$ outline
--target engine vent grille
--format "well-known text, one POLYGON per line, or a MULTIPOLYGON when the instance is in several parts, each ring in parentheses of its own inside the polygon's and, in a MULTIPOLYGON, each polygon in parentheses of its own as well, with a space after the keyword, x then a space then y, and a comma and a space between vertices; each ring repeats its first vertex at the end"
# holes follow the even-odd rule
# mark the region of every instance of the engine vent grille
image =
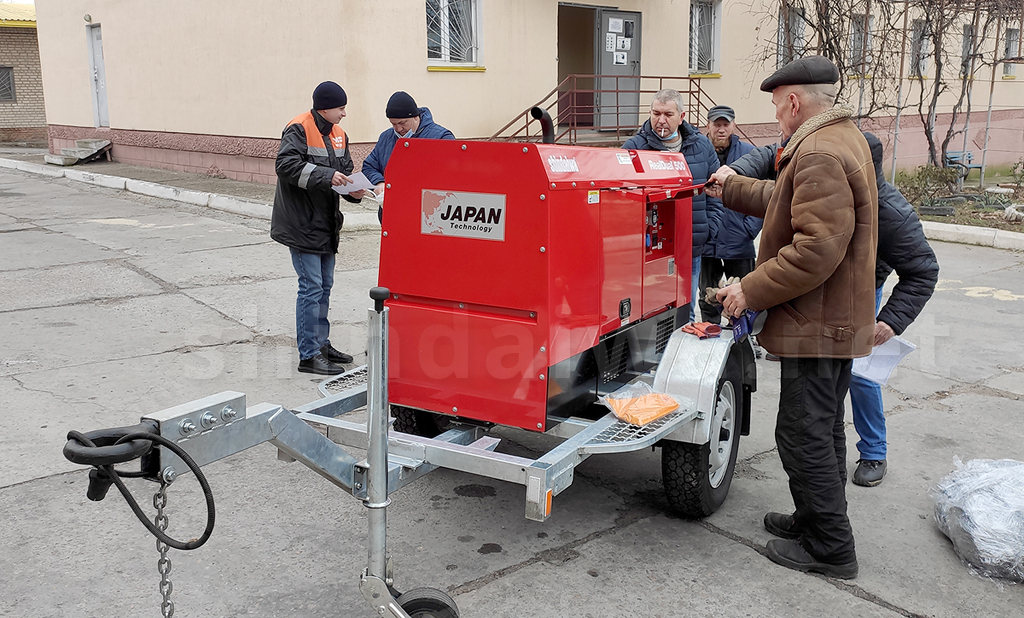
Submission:
POLYGON ((627 339, 624 337, 617 337, 612 340, 612 344, 607 350, 607 361, 601 375, 602 384, 607 384, 625 372, 628 363, 629 351, 627 339))
POLYGON ((656 328, 655 352, 659 354, 663 353, 674 330, 675 317, 668 317, 658 322, 656 328))

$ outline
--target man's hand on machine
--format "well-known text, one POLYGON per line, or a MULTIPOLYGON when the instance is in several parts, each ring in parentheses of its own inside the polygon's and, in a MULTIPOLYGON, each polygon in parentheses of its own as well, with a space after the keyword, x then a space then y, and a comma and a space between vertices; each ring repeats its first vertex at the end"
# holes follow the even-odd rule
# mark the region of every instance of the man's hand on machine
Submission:
POLYGON ((717 198, 722 198, 724 190, 725 181, 727 177, 736 174, 735 170, 727 166, 721 166, 717 171, 712 174, 705 186, 705 193, 709 196, 717 198))
POLYGON ((748 307, 740 282, 721 288, 716 295, 717 300, 723 304, 723 312, 727 315, 733 317, 740 317, 748 307))

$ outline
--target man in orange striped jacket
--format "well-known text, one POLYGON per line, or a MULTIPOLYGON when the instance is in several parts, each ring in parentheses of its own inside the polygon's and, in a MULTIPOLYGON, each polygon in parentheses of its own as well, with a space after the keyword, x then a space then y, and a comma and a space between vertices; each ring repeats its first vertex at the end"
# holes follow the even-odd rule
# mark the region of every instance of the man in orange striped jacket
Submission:
MULTIPOLYGON (((298 292, 296 304, 296 336, 300 359, 298 366, 300 372, 328 375, 335 375, 345 371, 341 364, 353 363, 353 357, 334 348, 329 339, 328 309, 343 216, 339 208, 339 195, 331 187, 352 183, 348 176, 353 169, 347 137, 338 124, 346 115, 347 94, 337 83, 326 81, 317 86, 313 93, 313 108, 289 122, 283 132, 276 162, 277 183, 271 223, 271 238, 289 247, 293 265, 298 276, 298 292)), ((346 200, 356 203, 364 196, 364 190, 344 196, 346 200)))

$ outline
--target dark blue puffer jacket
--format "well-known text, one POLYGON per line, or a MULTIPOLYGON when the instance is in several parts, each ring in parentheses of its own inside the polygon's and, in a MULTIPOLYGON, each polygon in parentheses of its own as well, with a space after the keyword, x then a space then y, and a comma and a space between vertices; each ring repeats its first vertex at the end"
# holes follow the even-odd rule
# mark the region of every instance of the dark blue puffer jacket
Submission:
MULTIPOLYGON (((695 184, 703 184, 720 165, 717 153, 708 138, 687 122, 683 121, 678 129, 682 137, 681 152, 684 156, 695 184)), ((707 197, 703 192, 692 198, 692 258, 703 256, 705 244, 716 235, 724 208, 720 199, 707 197)), ((649 119, 637 133, 623 145, 624 149, 667 151, 665 145, 653 130, 649 119)))
MULTIPOLYGON (((398 137, 393 129, 389 129, 381 133, 374 148, 370 154, 363 162, 361 170, 371 183, 376 184, 384 181, 384 173, 398 137)), ((418 129, 411 137, 415 138, 438 139, 455 139, 453 133, 447 129, 433 122, 429 109, 425 107, 420 107, 420 124, 418 129)))
MULTIPOLYGON (((743 214, 726 208, 722 213, 717 235, 705 245, 704 256, 722 259, 752 259, 756 257, 753 241, 760 231, 763 224, 763 219, 743 214)), ((735 134, 730 137, 730 145, 726 158, 726 165, 730 165, 741 157, 754 150, 754 146, 746 142, 741 141, 735 134)))

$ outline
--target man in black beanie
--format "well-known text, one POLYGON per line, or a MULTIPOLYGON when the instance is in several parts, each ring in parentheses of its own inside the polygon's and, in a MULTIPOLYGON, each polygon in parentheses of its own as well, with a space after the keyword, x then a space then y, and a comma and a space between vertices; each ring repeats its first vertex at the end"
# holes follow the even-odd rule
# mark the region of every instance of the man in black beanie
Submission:
MULTIPOLYGON (((290 121, 283 131, 276 163, 277 183, 271 223, 271 238, 289 247, 293 265, 298 276, 298 294, 296 304, 296 336, 300 359, 298 366, 300 372, 334 376, 344 371, 340 364, 353 363, 353 357, 337 350, 330 344, 328 315, 330 294, 333 283, 335 262, 343 216, 339 208, 339 195, 331 187, 352 183, 348 176, 353 169, 347 137, 338 124, 346 115, 347 96, 342 86, 326 80, 313 91, 313 108, 290 121)), ((361 190, 344 196, 348 202, 358 203, 366 192, 361 190)))
MULTIPOLYGON (((376 185, 376 192, 379 196, 384 190, 384 173, 392 152, 399 138, 456 139, 451 131, 433 122, 432 115, 427 107, 418 107, 413 98, 405 91, 398 91, 391 96, 386 107, 386 115, 393 128, 381 133, 373 150, 363 163, 362 171, 369 181, 376 185)), ((378 213, 379 220, 382 220, 382 207, 378 213)))

